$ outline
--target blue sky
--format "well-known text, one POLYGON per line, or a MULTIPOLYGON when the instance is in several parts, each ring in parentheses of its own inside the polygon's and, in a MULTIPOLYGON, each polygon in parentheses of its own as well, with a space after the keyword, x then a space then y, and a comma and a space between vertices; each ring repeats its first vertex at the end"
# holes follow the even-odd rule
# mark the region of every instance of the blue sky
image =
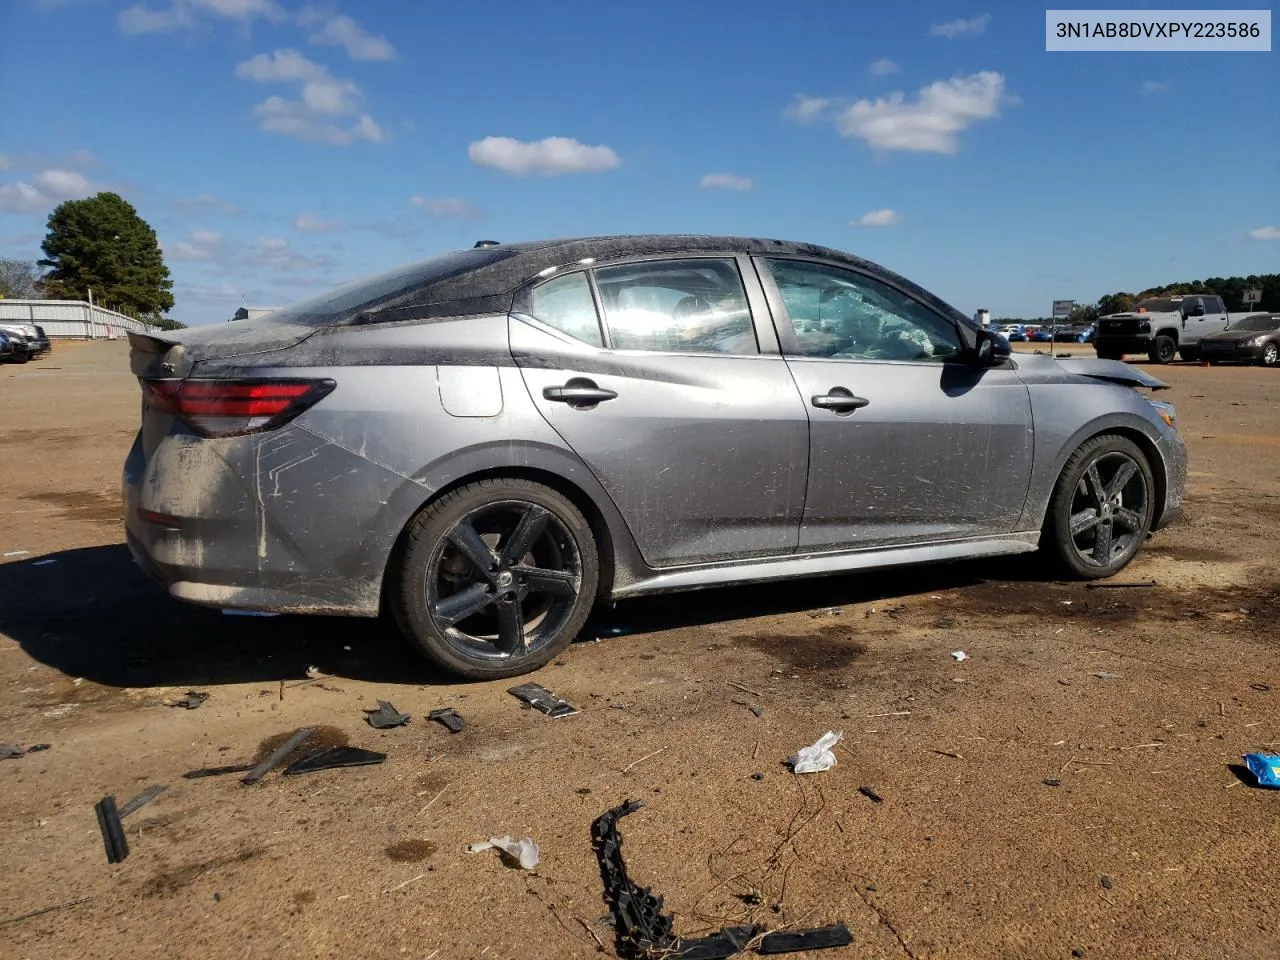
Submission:
POLYGON ((4 0, 5 79, 0 88, 0 256, 37 257, 47 215, 57 202, 107 188, 122 193, 157 230, 175 280, 175 317, 191 324, 225 320, 240 304, 278 306, 345 280, 488 239, 650 232, 734 233, 814 241, 858 253, 908 275, 967 312, 986 306, 996 316, 1045 314, 1055 297, 1087 302, 1105 293, 1179 280, 1280 270, 1280 74, 1276 53, 1045 53, 1044 7, 1026 3, 788 4, 762 0, 426 3, 407 0, 144 0, 4 0))

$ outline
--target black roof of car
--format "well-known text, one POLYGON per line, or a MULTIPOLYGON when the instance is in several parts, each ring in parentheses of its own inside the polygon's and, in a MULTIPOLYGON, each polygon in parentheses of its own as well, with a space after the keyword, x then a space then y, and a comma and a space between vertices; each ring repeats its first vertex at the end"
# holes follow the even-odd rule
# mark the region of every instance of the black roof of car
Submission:
MULTIPOLYGON (((615 260, 688 254, 742 253, 752 255, 799 256, 827 260, 860 269, 911 294, 958 321, 972 325, 971 319, 910 281, 870 261, 821 245, 783 240, 730 236, 673 234, 669 235, 626 235, 555 239, 479 246, 422 262, 422 282, 413 283, 413 267, 404 269, 405 283, 352 309, 344 316, 330 315, 328 323, 364 323, 510 311, 514 293, 521 286, 547 272, 584 263, 602 263, 615 260), (447 262, 448 270, 437 269, 447 262)), ((279 317, 284 321, 293 310, 286 308, 279 317)))

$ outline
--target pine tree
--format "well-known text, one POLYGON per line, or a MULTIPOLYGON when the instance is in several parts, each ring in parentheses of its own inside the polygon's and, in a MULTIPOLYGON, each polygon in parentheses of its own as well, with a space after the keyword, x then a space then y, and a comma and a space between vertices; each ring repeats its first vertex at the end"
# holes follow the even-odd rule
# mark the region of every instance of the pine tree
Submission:
POLYGON ((134 207, 117 194, 105 192, 90 198, 61 203, 49 216, 47 236, 42 245, 45 255, 39 264, 50 269, 43 280, 46 298, 87 300, 91 288, 96 302, 112 308, 126 310, 148 318, 156 318, 173 307, 172 282, 154 230, 138 215, 134 207))

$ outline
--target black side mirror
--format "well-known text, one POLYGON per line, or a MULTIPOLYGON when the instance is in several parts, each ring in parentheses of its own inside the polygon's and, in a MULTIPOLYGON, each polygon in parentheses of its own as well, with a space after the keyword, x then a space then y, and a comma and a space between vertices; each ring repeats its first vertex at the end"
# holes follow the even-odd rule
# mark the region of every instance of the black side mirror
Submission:
POLYGON ((995 366, 1010 356, 1010 349, 1003 337, 985 329, 977 330, 977 339, 974 355, 975 365, 983 367, 995 366))

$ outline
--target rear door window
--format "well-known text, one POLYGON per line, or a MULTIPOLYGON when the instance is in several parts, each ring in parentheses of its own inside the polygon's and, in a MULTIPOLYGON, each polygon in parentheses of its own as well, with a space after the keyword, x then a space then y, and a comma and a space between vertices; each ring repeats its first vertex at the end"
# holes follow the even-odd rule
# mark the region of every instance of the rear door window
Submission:
POLYGON ((639 262, 599 268, 594 272, 613 349, 682 353, 759 354, 759 348, 746 295, 735 259, 698 258, 639 262))

